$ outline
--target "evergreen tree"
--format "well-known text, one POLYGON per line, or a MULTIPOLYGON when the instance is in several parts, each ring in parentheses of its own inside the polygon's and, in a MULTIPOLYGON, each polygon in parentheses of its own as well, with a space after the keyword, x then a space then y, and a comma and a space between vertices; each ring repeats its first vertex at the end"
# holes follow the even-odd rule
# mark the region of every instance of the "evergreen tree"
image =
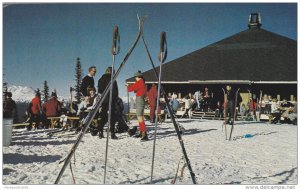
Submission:
POLYGON ((40 89, 38 87, 37 90, 35 92, 36 94, 39 93, 41 94, 40 89))
POLYGON ((43 97, 43 102, 47 102, 49 98, 49 87, 46 80, 45 82, 44 80, 44 84, 43 97))
POLYGON ((3 102, 5 103, 7 99, 7 97, 8 87, 6 82, 4 82, 3 85, 3 102))
POLYGON ((77 59, 75 71, 75 82, 76 82, 75 86, 74 90, 75 88, 75 100, 78 102, 80 102, 81 93, 80 86, 81 88, 82 74, 82 69, 80 61, 80 60, 79 56, 77 59))

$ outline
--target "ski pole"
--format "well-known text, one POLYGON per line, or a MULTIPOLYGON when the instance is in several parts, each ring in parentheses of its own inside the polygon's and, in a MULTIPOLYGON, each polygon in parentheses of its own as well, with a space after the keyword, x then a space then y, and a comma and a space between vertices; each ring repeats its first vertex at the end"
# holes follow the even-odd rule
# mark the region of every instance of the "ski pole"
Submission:
POLYGON ((111 74, 110 92, 109 99, 109 106, 108 123, 107 135, 106 144, 105 160, 104 177, 104 185, 106 181, 106 179, 107 163, 108 151, 109 133, 111 129, 112 125, 111 127, 112 107, 112 102, 113 84, 115 84, 111 81, 113 81, 114 68, 115 62, 115 57, 120 51, 120 37, 119 33, 118 26, 116 26, 114 27, 113 36, 113 45, 112 50, 113 60, 111 74), (118 49, 117 46, 117 42, 118 44, 118 49))
MULTIPOLYGON (((56 179, 55 184, 58 184, 66 168, 70 162, 71 159, 74 153, 87 130, 96 114, 101 106, 108 93, 109 84, 102 93, 101 98, 98 94, 97 96, 96 103, 93 107, 91 111, 86 117, 84 120, 84 125, 82 130, 79 134, 76 141, 72 147, 69 153, 65 159, 64 164, 58 175, 56 179)), ((113 77, 113 80, 109 82, 113 82, 114 82, 121 71, 132 52, 135 48, 139 40, 142 33, 143 25, 143 20, 138 16, 137 15, 138 18, 139 28, 137 36, 135 40, 123 59, 117 71, 113 77)))
MULTIPOLYGON (((195 175, 193 171, 186 151, 184 145, 180 129, 178 124, 176 121, 173 110, 172 111, 171 107, 169 103, 169 100, 163 86, 161 86, 161 90, 168 110, 177 135, 179 141, 185 161, 187 164, 193 183, 193 184, 197 184, 196 183, 195 175)), ((157 79, 158 81, 158 74, 156 70, 151 56, 144 38, 144 36, 142 33, 142 39, 146 50, 151 64, 154 72, 157 79)), ((167 55, 167 51, 166 49, 166 53, 167 55)))
POLYGON ((73 105, 72 94, 73 89, 71 86, 70 88, 70 112, 72 113, 73 112, 72 108, 73 110, 73 106, 72 103, 73 105))
POLYGON ((152 161, 151 174, 150 183, 152 183, 153 176, 154 164, 155 155, 156 137, 157 133, 158 117, 158 110, 160 99, 161 82, 161 78, 162 66, 163 63, 166 58, 165 50, 166 42, 166 33, 164 32, 162 32, 160 38, 160 53, 159 57, 160 65, 158 81, 158 92, 156 105, 155 116, 155 124, 154 137, 153 148, 152 161))
POLYGON ((225 137, 227 141, 227 129, 226 124, 227 120, 226 122, 227 116, 227 95, 225 90, 224 89, 223 87, 222 89, 224 93, 224 123, 223 123, 225 130, 225 137))

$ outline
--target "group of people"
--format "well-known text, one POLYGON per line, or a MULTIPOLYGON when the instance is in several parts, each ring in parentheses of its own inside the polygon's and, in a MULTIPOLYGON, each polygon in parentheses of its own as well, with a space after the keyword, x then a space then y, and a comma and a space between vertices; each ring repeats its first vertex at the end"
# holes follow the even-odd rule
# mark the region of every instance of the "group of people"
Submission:
POLYGON ((204 92, 199 91, 201 90, 195 92, 193 97, 196 101, 196 110, 199 111, 207 112, 211 111, 211 104, 213 97, 213 93, 209 91, 210 90, 206 87, 205 86, 204 92))
POLYGON ((41 96, 40 92, 37 92, 35 96, 29 104, 29 105, 26 111, 27 118, 27 122, 29 122, 29 125, 27 126, 27 130, 31 130, 33 127, 34 123, 37 129, 45 128, 49 128, 50 126, 50 121, 46 118, 51 117, 57 117, 63 114, 64 114, 64 109, 62 103, 57 100, 57 94, 54 92, 52 92, 50 99, 43 104, 42 104, 41 100, 41 96))
MULTIPOLYGON (((103 132, 105 124, 109 121, 109 117, 110 115, 109 131, 110 129, 111 139, 117 139, 115 125, 117 121, 119 125, 122 124, 122 131, 127 131, 130 136, 136 135, 137 127, 130 129, 127 125, 122 116, 123 110, 123 104, 122 99, 119 98, 118 85, 116 79, 112 85, 112 97, 111 101, 112 103, 111 108, 109 107, 110 97, 108 94, 103 101, 99 113, 95 116, 99 118, 97 124, 92 130, 91 134, 94 136, 99 136, 99 138, 103 138, 104 136, 103 132)), ((135 136, 140 137, 142 141, 148 140, 147 129, 144 120, 144 116, 145 98, 147 95, 147 87, 143 78, 141 71, 134 74, 136 81, 133 85, 127 86, 128 92, 134 91, 136 94, 137 116, 139 124, 140 133, 135 136)), ((96 66, 89 67, 89 74, 83 78, 81 86, 81 90, 84 97, 83 101, 80 105, 77 114, 79 115, 92 108, 96 101, 96 92, 94 80, 93 76, 94 77, 96 73, 96 66)), ((110 83, 112 76, 114 72, 111 67, 108 67, 105 72, 98 81, 98 94, 101 96, 110 83)), ((86 116, 88 114, 83 114, 82 118, 86 116)))
MULTIPOLYGON (((104 138, 104 127, 110 119, 109 127, 111 136, 111 139, 119 139, 116 135, 117 131, 126 132, 131 136, 135 135, 137 131, 137 127, 129 128, 126 122, 126 118, 123 114, 124 105, 122 100, 119 96, 117 80, 115 80, 112 85, 111 109, 110 106, 110 97, 108 94, 103 101, 100 109, 96 115, 97 121, 96 125, 90 127, 91 134, 100 138, 104 138), (118 123, 117 130, 115 124, 118 123)), ((142 141, 148 140, 147 129, 144 119, 144 110, 147 103, 150 109, 150 122, 155 123, 155 112, 157 109, 160 114, 161 104, 156 108, 157 104, 158 92, 156 84, 152 84, 148 91, 142 72, 138 71, 134 75, 136 83, 127 86, 127 92, 135 92, 136 98, 136 113, 140 132, 135 136, 141 138, 142 141)), ((81 101, 75 114, 82 120, 87 116, 89 112, 95 105, 97 97, 101 96, 110 83, 114 72, 111 67, 108 67, 105 72, 98 81, 98 96, 96 91, 94 79, 96 72, 96 66, 91 66, 88 73, 83 79, 80 88, 82 95, 81 101)), ((57 117, 68 114, 62 103, 57 100, 57 95, 53 92, 49 100, 43 104, 41 102, 41 95, 38 91, 32 100, 27 110, 28 120, 29 124, 26 129, 31 130, 34 122, 37 128, 49 128, 50 124, 49 117, 57 117)), ((242 104, 240 94, 237 98, 230 85, 226 85, 224 102, 218 100, 215 111, 215 115, 220 117, 226 115, 226 123, 232 123, 236 115, 236 107, 240 105, 240 114, 243 116, 253 111, 257 110, 257 102, 251 99, 248 105, 242 104)), ((206 112, 211 110, 211 105, 213 94, 205 87, 204 92, 196 91, 193 96, 189 95, 185 96, 180 102, 177 98, 177 95, 173 93, 169 98, 170 107, 174 113, 180 108, 180 104, 184 103, 184 113, 182 117, 187 117, 191 118, 193 109, 206 112)), ((293 121, 297 114, 295 105, 289 105, 284 100, 281 106, 275 103, 271 104, 271 115, 273 115, 273 123, 279 122, 282 116, 293 121)), ((16 105, 11 98, 12 94, 8 92, 6 104, 4 106, 4 116, 9 116, 13 115, 16 109, 16 105)), ((83 122, 79 123, 76 129, 78 133, 82 128, 83 122)), ((165 114, 170 114, 168 109, 164 105, 165 114)))

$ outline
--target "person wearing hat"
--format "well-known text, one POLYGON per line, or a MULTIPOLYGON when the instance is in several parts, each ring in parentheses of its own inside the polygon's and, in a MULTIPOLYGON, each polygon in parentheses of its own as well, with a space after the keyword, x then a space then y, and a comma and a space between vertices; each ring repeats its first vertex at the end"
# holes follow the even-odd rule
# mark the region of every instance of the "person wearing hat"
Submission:
POLYGON ((60 103, 57 99, 57 94, 54 92, 52 92, 50 99, 46 102, 44 103, 42 108, 45 115, 44 119, 45 127, 48 128, 50 124, 49 120, 45 117, 56 117, 60 115, 61 108, 60 103))
MULTIPOLYGON (((147 141, 148 139, 146 126, 144 120, 144 113, 145 101, 144 99, 147 93, 147 87, 144 80, 143 75, 140 70, 138 72, 134 74, 136 82, 133 85, 129 86, 127 84, 127 88, 128 92, 133 92, 133 90, 136 94, 136 112, 139 124, 140 132, 140 136, 142 141, 147 141)), ((133 131, 135 130, 133 129, 129 129, 133 131)), ((131 131, 129 131, 129 134, 131 134, 131 131)))
MULTIPOLYGON (((110 109, 109 106, 109 93, 104 100, 101 106, 101 110, 99 116, 101 119, 98 125, 99 134, 99 138, 103 138, 103 130, 104 126, 108 121, 108 110, 110 110, 111 116, 110 130, 111 134, 111 139, 118 139, 118 138, 115 134, 115 125, 116 121, 115 110, 115 106, 112 105, 110 109)), ((98 81, 98 93, 102 94, 108 85, 110 84, 112 71, 112 67, 108 67, 105 72, 102 76, 98 81)), ((114 103, 117 101, 118 95, 118 87, 116 79, 113 84, 112 95, 112 103, 114 103)))

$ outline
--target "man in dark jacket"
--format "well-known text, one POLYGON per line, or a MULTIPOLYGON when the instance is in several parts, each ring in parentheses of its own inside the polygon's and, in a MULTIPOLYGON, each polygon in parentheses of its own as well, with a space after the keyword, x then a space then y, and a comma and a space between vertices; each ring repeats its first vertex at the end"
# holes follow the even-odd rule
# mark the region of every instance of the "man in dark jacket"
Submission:
MULTIPOLYGON (((98 126, 99 134, 99 138, 103 138, 103 129, 104 125, 108 122, 109 99, 109 94, 111 93, 108 93, 101 106, 100 119, 101 117, 101 119, 98 126)), ((106 71, 98 81, 98 93, 101 94, 103 93, 105 89, 109 84, 111 80, 112 68, 110 67, 109 66, 106 70, 106 71)), ((112 105, 110 113, 111 111, 111 117, 110 130, 112 139, 117 139, 117 137, 115 134, 115 125, 116 121, 115 110, 115 106, 112 105)), ((112 95, 112 103, 116 103, 118 96, 118 86, 116 81, 115 80, 113 84, 112 95)))
POLYGON ((6 101, 3 102, 3 117, 6 118, 13 118, 15 122, 16 119, 16 115, 17 117, 16 112, 17 112, 16 105, 15 101, 12 98, 12 94, 11 92, 7 92, 7 97, 6 101))
POLYGON ((83 78, 82 81, 80 89, 82 94, 86 97, 89 96, 87 90, 88 86, 93 87, 95 88, 94 82, 94 78, 93 77, 95 76, 96 72, 96 68, 95 66, 91 66, 89 69, 89 71, 88 75, 83 78))

